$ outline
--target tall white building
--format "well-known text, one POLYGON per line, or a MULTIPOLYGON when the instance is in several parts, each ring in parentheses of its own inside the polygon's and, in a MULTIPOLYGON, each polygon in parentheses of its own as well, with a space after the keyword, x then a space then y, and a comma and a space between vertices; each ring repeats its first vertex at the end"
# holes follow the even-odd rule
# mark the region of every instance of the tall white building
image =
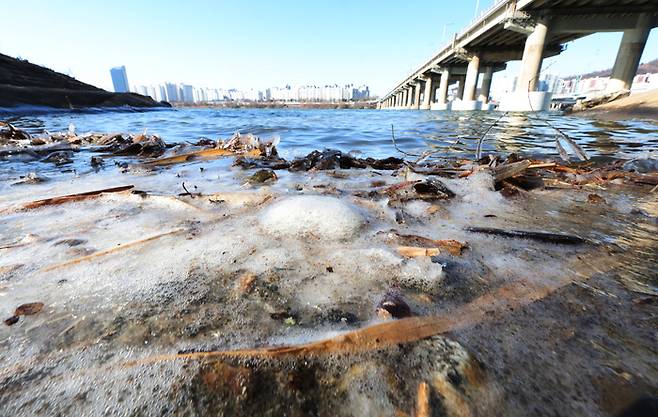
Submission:
POLYGON ((121 66, 119 67, 115 67, 110 69, 113 86, 115 92, 129 92, 129 85, 125 66, 121 66))
POLYGON ((181 94, 180 100, 187 103, 192 103, 195 101, 194 98, 194 88, 192 85, 186 84, 181 84, 179 87, 179 92, 180 90, 181 94))
POLYGON ((165 86, 164 84, 167 100, 167 101, 171 102, 175 102, 180 101, 179 95, 178 92, 178 87, 176 84, 172 83, 165 83, 165 86))

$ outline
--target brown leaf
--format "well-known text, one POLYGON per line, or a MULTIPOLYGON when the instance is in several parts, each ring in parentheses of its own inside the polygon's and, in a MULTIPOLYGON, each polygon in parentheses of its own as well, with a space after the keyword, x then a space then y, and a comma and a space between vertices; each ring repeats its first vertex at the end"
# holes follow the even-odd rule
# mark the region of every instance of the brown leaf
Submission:
POLYGON ((605 203, 605 201, 602 197, 597 194, 593 193, 592 193, 587 196, 588 203, 597 204, 605 203))
POLYGON ((238 285, 238 289, 239 293, 244 294, 250 293, 253 289, 256 278, 255 274, 249 273, 245 273, 239 278, 238 285))
POLYGON ((17 316, 26 315, 33 315, 39 313, 43 309, 44 305, 42 302, 35 302, 23 304, 16 308, 15 313, 13 313, 17 316))
POLYGON ((11 326, 19 321, 19 316, 15 315, 4 320, 5 325, 10 326, 11 326))

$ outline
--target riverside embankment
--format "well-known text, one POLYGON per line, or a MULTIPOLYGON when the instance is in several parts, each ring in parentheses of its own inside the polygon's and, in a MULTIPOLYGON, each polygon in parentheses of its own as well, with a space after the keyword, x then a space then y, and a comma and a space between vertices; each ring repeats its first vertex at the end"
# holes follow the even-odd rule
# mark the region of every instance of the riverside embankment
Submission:
POLYGON ((169 107, 168 103, 159 103, 148 97, 133 93, 115 93, 106 91, 43 67, 25 61, 0 54, 0 108, 35 106, 55 108, 72 109, 95 107, 116 107, 127 106, 139 108, 146 107, 169 107))
POLYGON ((573 114, 591 118, 614 120, 641 119, 658 121, 658 89, 654 89, 649 91, 638 93, 607 103, 596 106, 579 112, 573 114))

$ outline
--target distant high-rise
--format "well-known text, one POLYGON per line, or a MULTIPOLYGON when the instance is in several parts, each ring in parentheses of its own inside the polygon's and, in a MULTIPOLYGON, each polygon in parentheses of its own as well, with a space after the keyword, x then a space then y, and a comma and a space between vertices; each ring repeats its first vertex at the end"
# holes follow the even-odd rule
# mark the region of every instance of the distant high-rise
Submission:
POLYGON ((112 81, 115 92, 129 92, 129 87, 126 70, 125 66, 121 66, 119 67, 115 67, 110 70, 111 74, 112 81))
POLYGON ((171 102, 175 102, 179 101, 179 99, 178 88, 176 84, 170 83, 165 83, 165 86, 167 101, 171 102))

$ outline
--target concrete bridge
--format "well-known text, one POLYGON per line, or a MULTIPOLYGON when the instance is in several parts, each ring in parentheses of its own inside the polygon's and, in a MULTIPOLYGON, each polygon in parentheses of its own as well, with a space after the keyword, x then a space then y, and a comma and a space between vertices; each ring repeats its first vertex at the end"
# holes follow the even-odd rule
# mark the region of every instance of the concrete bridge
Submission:
POLYGON ((608 88, 612 92, 630 88, 650 31, 658 25, 658 0, 499 0, 426 62, 401 82, 380 100, 379 107, 383 109, 431 109, 474 110, 490 108, 489 97, 493 73, 505 69, 508 61, 521 60, 521 66, 514 91, 501 99, 499 109, 505 111, 533 111, 546 110, 550 103, 550 93, 537 91, 539 78, 543 59, 560 54, 565 43, 598 32, 623 32, 608 88), (457 97, 451 102, 447 102, 449 85, 458 83, 457 97))

